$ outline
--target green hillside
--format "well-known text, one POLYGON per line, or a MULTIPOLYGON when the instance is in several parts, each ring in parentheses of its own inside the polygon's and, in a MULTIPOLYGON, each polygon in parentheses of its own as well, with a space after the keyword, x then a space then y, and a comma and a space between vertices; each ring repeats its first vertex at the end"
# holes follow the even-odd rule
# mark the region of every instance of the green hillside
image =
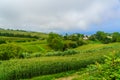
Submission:
POLYGON ((108 38, 108 37, 107 33, 100 32, 96 32, 98 33, 92 35, 86 39, 83 37, 87 37, 82 34, 76 33, 78 34, 66 35, 61 35, 56 33, 52 33, 46 34, 47 33, 30 32, 19 30, 7 30, 1 29, 0 32, 0 80, 63 80, 67 78, 67 79, 72 80, 97 80, 97 78, 102 79, 106 79, 110 80, 117 79, 119 80, 119 59, 120 48, 119 37, 119 33, 115 33, 111 34, 112 38, 108 38), (112 76, 107 76, 110 75, 112 76))

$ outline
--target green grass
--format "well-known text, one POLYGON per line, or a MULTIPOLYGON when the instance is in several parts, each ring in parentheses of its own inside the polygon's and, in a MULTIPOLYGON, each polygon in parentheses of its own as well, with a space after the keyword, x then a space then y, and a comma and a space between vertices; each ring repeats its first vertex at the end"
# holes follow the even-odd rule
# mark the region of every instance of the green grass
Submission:
POLYGON ((26 38, 14 37, 10 37, 0 36, 0 40, 3 40, 10 43, 11 42, 28 42, 35 41, 37 39, 31 38, 26 38))
POLYGON ((103 54, 101 54, 101 56, 98 56, 98 54, 89 54, 89 56, 83 55, 84 54, 80 55, 79 53, 79 56, 75 57, 77 56, 66 57, 68 56, 62 57, 45 57, 37 58, 25 59, 11 60, 7 61, 3 61, 1 65, 0 66, 0 79, 4 80, 9 79, 9 80, 13 79, 11 80, 22 78, 30 78, 36 76, 50 74, 56 73, 63 72, 71 70, 75 70, 85 67, 90 64, 94 63, 96 61, 101 61, 101 57, 102 57, 103 54))
MULTIPOLYGON (((120 51, 120 43, 112 43, 110 44, 96 44, 92 46, 92 44, 81 46, 83 47, 79 47, 79 49, 77 48, 75 49, 81 50, 85 50, 83 51, 87 50, 88 51, 92 49, 94 52, 85 52, 74 55, 71 56, 82 59, 86 59, 90 57, 93 57, 90 59, 99 58, 101 56, 102 57, 104 55, 108 55, 108 54, 113 52, 114 51, 120 51), (87 47, 87 46, 91 46, 92 47, 87 47)), ((86 72, 88 71, 87 68, 83 68, 85 69, 83 71, 79 71, 79 73, 77 70, 77 75, 75 71, 75 73, 78 78, 74 79, 75 80, 85 80, 82 78, 87 77, 90 75, 86 72), (82 76, 79 76, 80 75, 82 76)), ((60 78, 58 77, 54 77, 54 75, 49 75, 45 76, 41 76, 30 79, 33 80, 38 80, 36 79, 41 80, 48 80, 46 79, 50 80, 53 80, 57 78, 60 78)), ((73 76, 70 74, 68 75, 64 75, 67 76, 73 76)), ((59 76, 59 74, 56 75, 59 76)), ((63 77, 65 76, 60 76, 63 77)), ((70 59, 70 56, 69 57, 70 59)))
POLYGON ((37 77, 35 77, 31 79, 19 79, 22 80, 54 80, 58 78, 64 77, 72 75, 77 71, 73 70, 72 71, 64 72, 50 75, 45 75, 37 77))
POLYGON ((47 44, 46 40, 39 40, 37 41, 28 42, 20 43, 16 43, 16 44, 21 46, 27 50, 29 54, 30 53, 34 53, 39 52, 45 53, 52 50, 47 44))
MULTIPOLYGON (((37 58, 23 59, 16 59, 5 61, 1 61, 0 64, 0 80, 14 80, 19 79, 30 78, 38 76, 43 76, 42 78, 44 79, 45 77, 44 75, 49 75, 47 76, 46 77, 49 79, 51 76, 52 78, 55 77, 50 75, 50 74, 54 74, 62 72, 64 72, 72 70, 79 70, 80 68, 84 68, 88 65, 93 64, 97 61, 100 62, 102 61, 104 55, 108 55, 111 52, 116 51, 120 51, 120 43, 112 43, 110 44, 90 44, 79 47, 74 50, 80 51, 79 52, 79 53, 74 55, 60 56, 42 57, 37 58)), ((33 46, 29 46, 34 44, 38 46, 39 45, 45 45, 46 42, 44 41, 34 41, 36 42, 31 42, 21 43, 20 45, 29 47, 28 46, 32 47, 30 48, 31 50, 33 46)), ((32 79, 34 80, 34 78, 32 79)))
POLYGON ((2 33, 6 33, 19 34, 29 35, 33 36, 37 36, 41 38, 47 38, 48 36, 49 35, 45 33, 35 32, 24 31, 18 30, 5 30, 1 29, 3 30, 0 29, 1 34, 2 33))

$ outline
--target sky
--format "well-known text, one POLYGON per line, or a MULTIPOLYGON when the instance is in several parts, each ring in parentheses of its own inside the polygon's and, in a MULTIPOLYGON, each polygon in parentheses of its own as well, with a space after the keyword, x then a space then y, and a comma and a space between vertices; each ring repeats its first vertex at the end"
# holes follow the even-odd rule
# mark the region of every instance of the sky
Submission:
POLYGON ((0 28, 11 29, 20 29, 30 31, 45 32, 49 32, 68 33, 84 33, 88 34, 93 33, 97 31, 116 32, 116 31, 120 32, 120 0, 0 0, 0 28))

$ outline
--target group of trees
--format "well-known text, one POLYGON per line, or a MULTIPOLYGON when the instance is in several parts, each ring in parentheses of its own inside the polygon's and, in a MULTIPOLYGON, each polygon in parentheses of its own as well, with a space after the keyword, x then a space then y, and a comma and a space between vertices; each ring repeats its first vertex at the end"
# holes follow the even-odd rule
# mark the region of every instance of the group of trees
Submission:
POLYGON ((65 34, 64 36, 54 33, 50 33, 48 39, 47 39, 49 46, 55 50, 63 50, 63 51, 70 48, 75 48, 75 47, 83 45, 88 43, 89 40, 102 42, 102 43, 106 44, 114 42, 120 42, 120 33, 118 32, 110 33, 106 33, 102 31, 99 31, 94 34, 88 37, 89 36, 85 36, 82 34, 77 33, 75 34, 70 34, 72 35, 65 34), (84 36, 85 37, 89 38, 86 40, 84 40, 84 36))
POLYGON ((48 44, 51 48, 55 50, 59 50, 63 51, 69 49, 70 48, 74 48, 81 45, 88 43, 87 42, 83 40, 84 35, 80 34, 75 34, 69 35, 67 34, 64 36, 54 33, 50 33, 48 39, 47 40, 48 44))
POLYGON ((97 40, 102 42, 103 43, 110 43, 112 40, 112 36, 109 34, 102 31, 97 31, 99 32, 95 32, 97 33, 92 35, 88 38, 91 40, 96 41, 97 40))
POLYGON ((97 40, 102 42, 103 43, 108 44, 106 43, 116 42, 120 42, 120 33, 119 32, 115 32, 110 34, 111 33, 106 33, 102 31, 97 31, 99 32, 95 32, 97 33, 92 35, 89 37, 89 40, 97 41, 97 40))
POLYGON ((23 52, 26 52, 26 50, 22 48, 22 47, 15 44, 4 44, 0 45, 0 60, 8 60, 12 58, 21 58, 23 52))
POLYGON ((29 38, 34 38, 38 39, 40 37, 36 36, 33 36, 29 34, 25 35, 27 34, 17 34, 4 32, 5 33, 1 32, 0 31, 0 36, 4 36, 11 37, 16 37, 29 38))

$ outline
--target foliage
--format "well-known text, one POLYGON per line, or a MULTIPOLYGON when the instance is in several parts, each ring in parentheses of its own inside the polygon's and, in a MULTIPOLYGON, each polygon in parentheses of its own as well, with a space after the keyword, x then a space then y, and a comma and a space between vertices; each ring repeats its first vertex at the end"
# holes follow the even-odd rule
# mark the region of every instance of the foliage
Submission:
POLYGON ((103 64, 96 63, 96 65, 92 65, 90 69, 95 70, 95 73, 94 74, 90 74, 90 77, 93 79, 100 79, 113 80, 119 80, 120 78, 120 70, 119 72, 120 66, 120 54, 118 53, 116 57, 115 54, 116 53, 111 53, 113 54, 109 56, 105 56, 106 60, 105 58, 105 63, 103 64))
POLYGON ((6 29, 0 29, 0 36, 13 37, 18 37, 25 38, 29 38, 42 39, 46 39, 48 36, 48 34, 44 33, 36 32, 26 31, 22 30, 18 30, 6 29))
POLYGON ((64 44, 63 45, 63 40, 61 36, 55 33, 50 33, 48 39, 47 38, 48 45, 52 48, 57 51, 58 50, 63 50, 64 44))
POLYGON ((120 33, 118 32, 114 32, 112 35, 112 41, 115 42, 120 42, 120 33))
POLYGON ((4 36, 0 37, 0 44, 5 43, 6 43, 10 42, 8 43, 13 42, 18 42, 16 43, 23 42, 27 42, 36 41, 36 39, 32 38, 25 38, 13 37, 2 37, 4 36))
POLYGON ((95 41, 99 40, 100 41, 105 44, 112 42, 112 40, 113 39, 109 38, 109 34, 102 31, 97 31, 96 34, 92 35, 91 36, 89 39, 95 41))
POLYGON ((65 40, 69 40, 76 41, 80 38, 83 38, 85 36, 83 34, 77 33, 76 33, 69 35, 66 33, 64 37, 65 40))
POLYGON ((22 53, 26 51, 19 46, 14 44, 3 44, 1 45, 0 46, 0 60, 7 60, 11 58, 19 58, 22 53))
POLYGON ((56 78, 58 78, 72 75, 75 71, 76 70, 71 70, 73 71, 69 71, 55 74, 49 75, 45 75, 37 77, 34 77, 30 79, 19 79, 22 80, 56 80, 56 78))
POLYGON ((73 57, 52 57, 48 58, 41 58, 43 59, 39 58, 28 59, 18 60, 13 60, 2 62, 2 64, 0 66, 0 80, 16 80, 22 78, 30 78, 34 76, 44 75, 48 74, 52 74, 62 72, 71 70, 75 70, 85 67, 90 64, 95 62, 97 59, 97 62, 100 58, 99 59, 95 58, 91 58, 81 59, 78 57, 79 58, 73 57))
POLYGON ((1 40, 0 38, 0 44, 6 43, 6 41, 5 40, 1 40))
POLYGON ((93 36, 92 34, 89 38, 89 40, 96 41, 97 41, 95 34, 93 36))
POLYGON ((77 42, 78 46, 82 46, 83 45, 88 44, 88 41, 86 40, 81 39, 77 40, 77 42))
POLYGON ((80 75, 78 75, 80 76, 74 79, 75 80, 119 80, 120 78, 120 52, 114 52, 112 53, 108 56, 103 56, 105 57, 104 64, 99 64, 101 63, 96 62, 96 64, 89 65, 87 69, 86 67, 86 72, 84 74, 80 75))
MULTIPOLYGON (((2 61, 0 64, 0 80, 16 80, 22 78, 29 78, 42 75, 51 74, 62 72, 73 70, 77 70, 81 68, 85 68, 87 65, 95 63, 96 61, 101 62, 103 61, 103 55, 105 55, 113 50, 119 50, 120 48, 119 43, 114 43, 110 44, 94 44, 82 46, 77 50, 81 50, 79 51, 84 50, 82 51, 87 50, 89 50, 94 49, 94 50, 87 52, 82 53, 70 56, 55 56, 35 58, 25 59, 18 59, 6 61, 2 61), (104 46, 113 46, 112 48, 106 47, 104 46), (101 48, 103 49, 95 50, 99 48, 101 48)), ((82 79, 77 79, 80 80, 82 79)))
POLYGON ((62 52, 61 51, 51 52, 46 53, 45 56, 59 56, 72 55, 79 53, 78 52, 74 50, 69 50, 71 49, 67 50, 62 52))
POLYGON ((72 48, 76 48, 78 46, 77 42, 73 41, 65 41, 64 44, 63 50, 66 50, 72 48))

